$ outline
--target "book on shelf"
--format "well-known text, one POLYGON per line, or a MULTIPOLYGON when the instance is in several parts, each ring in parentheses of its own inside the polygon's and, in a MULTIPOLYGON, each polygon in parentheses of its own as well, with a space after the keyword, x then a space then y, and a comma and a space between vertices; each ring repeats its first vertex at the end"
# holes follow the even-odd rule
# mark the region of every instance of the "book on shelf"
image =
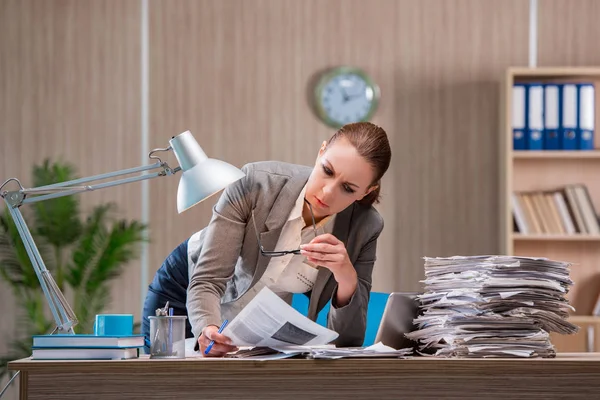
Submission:
POLYGON ((592 313, 593 316, 600 316, 600 291, 595 302, 594 307, 592 313))
POLYGON ((56 334, 52 335, 33 335, 33 347, 48 347, 55 348, 59 347, 84 348, 115 348, 144 346, 144 335, 116 336, 110 336, 87 334, 56 334))
POLYGON ((542 234, 553 235, 600 235, 600 226, 597 214, 586 185, 582 184, 571 184, 550 190, 516 191, 511 194, 511 205, 515 228, 516 232, 526 235, 538 235, 542 234))

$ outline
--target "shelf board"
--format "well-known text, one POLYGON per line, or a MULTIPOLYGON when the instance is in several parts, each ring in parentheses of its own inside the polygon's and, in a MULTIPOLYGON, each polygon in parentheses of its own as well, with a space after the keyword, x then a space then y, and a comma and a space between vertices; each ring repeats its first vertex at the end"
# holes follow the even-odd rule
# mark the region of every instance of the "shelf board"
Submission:
POLYGON ((600 150, 596 149, 587 151, 586 150, 576 151, 551 151, 547 150, 539 151, 529 151, 525 150, 521 151, 512 151, 512 157, 515 159, 600 159, 600 150))
POLYGON ((511 67, 507 70, 509 75, 518 78, 541 77, 559 78, 563 77, 600 76, 600 68, 594 67, 537 67, 533 68, 525 67, 511 67))
POLYGON ((513 233, 512 236, 513 240, 522 241, 600 241, 600 235, 577 234, 571 235, 542 234, 531 234, 525 235, 517 233, 513 233))

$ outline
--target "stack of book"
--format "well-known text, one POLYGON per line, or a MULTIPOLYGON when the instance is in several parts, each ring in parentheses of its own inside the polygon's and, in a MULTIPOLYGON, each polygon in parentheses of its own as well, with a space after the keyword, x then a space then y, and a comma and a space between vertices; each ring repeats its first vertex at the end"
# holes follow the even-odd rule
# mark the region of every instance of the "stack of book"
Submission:
POLYGON ((418 296, 421 303, 422 313, 414 321, 418 329, 405 335, 419 344, 419 353, 450 357, 555 357, 555 350, 550 341, 549 332, 571 334, 578 331, 578 327, 567 321, 568 313, 573 310, 565 296, 573 282, 569 277, 569 263, 546 259, 504 256, 483 256, 465 257, 458 256, 446 258, 425 258, 425 292, 418 296))
POLYGON ((136 358, 139 356, 139 349, 144 346, 144 335, 120 336, 108 336, 77 334, 57 334, 55 335, 33 335, 32 359, 39 360, 79 359, 84 360, 127 359, 136 358))
POLYGON ((512 193, 511 202, 516 231, 523 234, 540 234, 573 235, 577 234, 592 235, 600 235, 600 225, 597 214, 586 185, 582 184, 570 184, 556 189, 544 191, 519 191, 512 193))

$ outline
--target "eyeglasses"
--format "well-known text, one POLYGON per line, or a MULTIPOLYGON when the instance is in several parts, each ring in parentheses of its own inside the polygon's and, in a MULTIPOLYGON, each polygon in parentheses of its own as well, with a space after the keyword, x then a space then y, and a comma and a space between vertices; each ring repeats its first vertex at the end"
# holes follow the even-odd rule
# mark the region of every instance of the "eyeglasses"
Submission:
MULTIPOLYGON (((260 252, 263 256, 274 257, 280 257, 288 254, 292 254, 299 255, 301 251, 300 249, 293 250, 271 251, 265 251, 260 241, 259 234, 255 221, 254 210, 252 210, 252 217, 254 228, 259 246, 260 252)), ((312 220, 314 234, 317 238, 317 230, 316 225, 315 218, 313 213, 311 204, 305 199, 304 200, 308 205, 312 220)))

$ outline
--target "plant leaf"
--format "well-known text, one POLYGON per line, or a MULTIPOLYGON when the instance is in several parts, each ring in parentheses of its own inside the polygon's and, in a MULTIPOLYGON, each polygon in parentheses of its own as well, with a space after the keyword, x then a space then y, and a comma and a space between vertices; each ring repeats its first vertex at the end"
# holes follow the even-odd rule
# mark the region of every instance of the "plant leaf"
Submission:
POLYGON ((66 275, 66 279, 70 286, 75 289, 75 312, 79 320, 78 332, 91 333, 93 322, 95 315, 110 305, 110 291, 108 283, 122 272, 122 268, 129 262, 140 255, 137 245, 142 239, 146 227, 138 222, 121 220, 113 222, 111 212, 114 208, 114 204, 109 203, 95 207, 83 226, 81 238, 74 249, 72 260, 69 264, 66 275))
MULTIPOLYGON (((59 248, 65 247, 71 244, 77 240, 79 236, 81 228, 81 223, 79 219, 79 201, 74 195, 66 196, 38 202, 34 204, 34 208, 36 216, 36 228, 37 232, 53 245, 59 248)), ((47 158, 42 165, 35 165, 33 169, 33 181, 35 187, 44 186, 76 179, 75 173, 75 169, 71 164, 58 162, 52 163, 47 158)))
POLYGON ((118 220, 111 227, 106 241, 102 242, 106 244, 96 264, 94 269, 90 271, 89 277, 85 283, 87 293, 94 293, 103 283, 111 280, 122 273, 123 266, 139 256, 139 249, 138 244, 144 240, 144 233, 146 226, 137 221, 118 220))
MULTIPOLYGON (((22 286, 33 289, 40 288, 39 280, 16 227, 15 223, 6 209, 4 215, 0 215, 0 275, 12 286, 22 286)), ((54 259, 48 256, 49 250, 48 246, 43 238, 38 237, 34 238, 35 244, 47 268, 51 271, 54 267, 54 259)))
POLYGON ((97 206, 93 209, 91 214, 82 226, 80 238, 73 249, 72 256, 70 261, 67 266, 65 278, 72 288, 79 290, 89 278, 89 274, 91 270, 95 269, 98 262, 104 249, 108 244, 106 221, 109 217, 109 212, 114 208, 114 204, 109 203, 103 205, 97 206))
POLYGON ((93 324, 95 319, 95 315, 100 313, 110 305, 110 289, 108 285, 102 285, 92 294, 84 291, 80 292, 75 303, 75 311, 79 321, 77 328, 77 333, 93 333, 93 324))

